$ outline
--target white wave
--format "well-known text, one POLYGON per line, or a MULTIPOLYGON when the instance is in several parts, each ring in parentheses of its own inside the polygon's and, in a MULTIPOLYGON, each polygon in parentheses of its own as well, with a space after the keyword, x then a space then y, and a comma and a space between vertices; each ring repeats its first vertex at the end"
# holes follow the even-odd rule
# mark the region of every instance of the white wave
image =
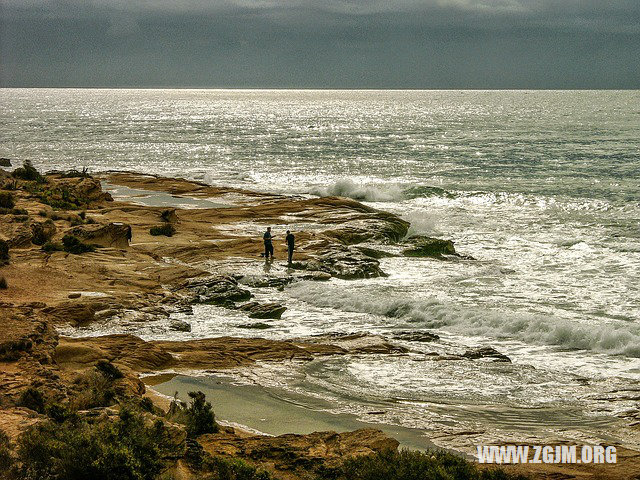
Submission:
POLYGON ((376 202, 387 202, 400 201, 405 199, 403 190, 399 185, 393 184, 359 185, 349 179, 343 179, 337 181, 330 186, 313 189, 310 193, 320 196, 339 196, 346 197, 361 201, 376 202))
POLYGON ((468 308, 431 298, 411 299, 377 291, 346 290, 343 286, 302 282, 291 286, 288 290, 292 296, 315 306, 389 317, 421 327, 439 329, 459 335, 518 340, 528 344, 551 345, 569 349, 589 350, 596 352, 640 358, 640 324, 622 321, 610 321, 597 324, 590 322, 578 322, 549 316, 475 308, 468 308))

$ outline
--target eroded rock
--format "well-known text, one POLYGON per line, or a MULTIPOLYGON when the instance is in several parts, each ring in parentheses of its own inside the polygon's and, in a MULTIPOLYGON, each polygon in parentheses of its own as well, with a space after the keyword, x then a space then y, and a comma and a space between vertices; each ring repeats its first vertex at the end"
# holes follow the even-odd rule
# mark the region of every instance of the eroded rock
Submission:
POLYGON ((128 234, 130 226, 123 223, 110 223, 106 225, 94 224, 79 225, 66 232, 82 241, 82 242, 103 247, 122 248, 127 248, 129 244, 128 238, 128 234))
POLYGON ((494 359, 494 361, 511 363, 511 359, 505 355, 499 352, 492 347, 481 347, 469 350, 468 350, 461 356, 471 359, 478 359, 487 358, 494 359))
POLYGON ((411 245, 410 248, 403 250, 402 255, 409 257, 426 257, 441 258, 445 255, 456 255, 456 253, 453 242, 449 240, 440 239, 421 235, 412 237, 406 240, 407 244, 411 245))

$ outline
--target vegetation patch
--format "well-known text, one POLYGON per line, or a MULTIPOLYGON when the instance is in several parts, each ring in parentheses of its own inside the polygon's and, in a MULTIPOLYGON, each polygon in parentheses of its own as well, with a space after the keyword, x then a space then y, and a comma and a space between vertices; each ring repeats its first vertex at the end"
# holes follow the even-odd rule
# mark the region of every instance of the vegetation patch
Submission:
POLYGON ((41 392, 37 389, 33 387, 29 387, 23 391, 18 400, 18 405, 35 411, 39 413, 44 413, 45 409, 45 401, 44 397, 41 392))
POLYGON ((202 391, 188 393, 191 400, 188 406, 174 398, 167 414, 171 420, 186 425, 188 437, 196 437, 202 434, 218 432, 219 428, 215 420, 215 415, 212 409, 211 403, 206 401, 206 396, 202 391))
POLYGON ((465 480, 527 480, 524 476, 510 474, 499 468, 491 469, 481 469, 476 465, 460 456, 446 451, 434 450, 424 452, 408 450, 395 451, 391 450, 372 455, 350 458, 344 461, 341 466, 334 469, 328 469, 320 474, 318 480, 465 480))
POLYGON ((76 169, 72 169, 65 172, 60 173, 61 178, 91 178, 93 177, 89 174, 88 167, 83 167, 81 171, 80 171, 76 169))
POLYGON ((151 227, 150 232, 151 236, 160 236, 162 235, 170 237, 174 235, 176 231, 175 227, 169 223, 165 223, 165 224, 157 226, 151 227))
POLYGON ((12 172, 12 176, 15 178, 28 181, 33 181, 37 183, 46 183, 46 178, 39 173, 32 164, 30 160, 26 160, 22 167, 17 168, 12 172))
POLYGON ((205 458, 202 465, 201 470, 204 474, 200 477, 203 480, 275 480, 267 471, 258 468, 238 458, 228 458, 216 456, 205 458))
POLYGON ((18 459, 21 465, 16 471, 15 479, 61 479, 76 480, 93 478, 98 479, 153 480, 163 469, 164 446, 167 442, 167 432, 161 419, 148 426, 141 414, 123 408, 115 421, 107 420, 91 423, 73 416, 61 422, 50 420, 38 423, 25 432, 18 440, 18 459))
POLYGON ((0 208, 7 209, 13 209, 15 205, 15 201, 14 196, 11 192, 6 191, 2 191, 1 193, 0 191, 0 208))
POLYGON ((73 254, 80 254, 88 252, 94 252, 95 248, 93 245, 87 244, 83 242, 75 236, 71 235, 65 235, 62 240, 63 247, 64 251, 73 254))
POLYGON ((50 254, 51 253, 58 251, 64 251, 64 248, 62 244, 49 241, 42 246, 42 251, 43 251, 50 254))

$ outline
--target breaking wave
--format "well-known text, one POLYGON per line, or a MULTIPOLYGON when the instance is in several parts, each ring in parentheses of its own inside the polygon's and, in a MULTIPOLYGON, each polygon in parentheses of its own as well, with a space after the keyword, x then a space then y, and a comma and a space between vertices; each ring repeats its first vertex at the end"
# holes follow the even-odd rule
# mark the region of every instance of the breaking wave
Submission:
POLYGON ((596 352, 640 358, 640 324, 620 321, 597 324, 577 322, 549 316, 500 311, 480 308, 469 308, 431 298, 412 299, 384 294, 375 291, 347 290, 340 286, 302 282, 289 287, 289 292, 293 297, 315 306, 338 309, 342 311, 371 314, 394 319, 400 328, 407 328, 406 323, 432 329, 441 329, 450 333, 468 336, 481 336, 499 339, 514 339, 529 344, 558 346, 566 349, 587 350, 596 352))
POLYGON ((328 186, 314 189, 309 193, 320 196, 339 196, 351 198, 359 201, 374 202, 393 202, 407 200, 415 198, 439 196, 449 198, 454 198, 455 194, 438 187, 426 186, 411 186, 409 187, 398 184, 370 184, 366 185, 358 184, 349 179, 342 179, 328 186))

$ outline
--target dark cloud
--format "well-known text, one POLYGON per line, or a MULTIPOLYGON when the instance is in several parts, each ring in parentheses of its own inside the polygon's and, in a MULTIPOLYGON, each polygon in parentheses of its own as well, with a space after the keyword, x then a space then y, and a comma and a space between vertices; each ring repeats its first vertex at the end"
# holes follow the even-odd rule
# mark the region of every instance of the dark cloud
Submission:
POLYGON ((379 1, 303 0, 150 1, 100 0, 68 1, 3 0, 0 29, 0 81, 3 86, 184 86, 364 88, 640 88, 640 2, 628 0, 422 0, 379 1))

